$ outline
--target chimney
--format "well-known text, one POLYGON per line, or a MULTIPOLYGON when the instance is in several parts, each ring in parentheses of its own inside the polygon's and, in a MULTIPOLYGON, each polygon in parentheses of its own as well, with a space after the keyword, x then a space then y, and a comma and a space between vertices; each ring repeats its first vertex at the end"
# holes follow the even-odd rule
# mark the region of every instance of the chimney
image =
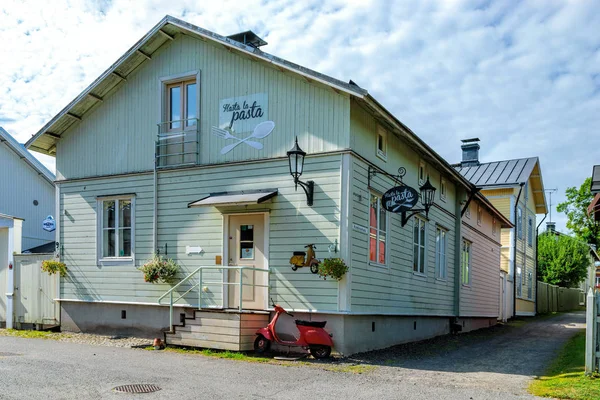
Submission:
POLYGON ((549 232, 553 233, 555 232, 556 224, 555 222, 547 222, 546 225, 546 230, 549 232))
POLYGON ((461 140, 463 144, 461 146, 462 152, 462 156, 461 167, 479 166, 479 153, 480 145, 477 143, 480 141, 479 138, 472 138, 468 139, 461 140))
POLYGON ((227 36, 227 38, 231 39, 246 45, 257 49, 262 46, 269 44, 261 38, 252 31, 246 31, 227 36))

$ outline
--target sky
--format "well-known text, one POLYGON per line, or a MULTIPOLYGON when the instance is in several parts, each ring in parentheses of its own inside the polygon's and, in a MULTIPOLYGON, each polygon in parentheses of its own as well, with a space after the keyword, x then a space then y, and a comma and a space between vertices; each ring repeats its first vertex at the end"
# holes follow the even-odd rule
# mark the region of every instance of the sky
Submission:
MULTIPOLYGON (((485 162, 533 156, 539 157, 545 189, 558 189, 552 196, 552 216, 559 230, 565 231, 566 217, 556 212, 555 205, 564 200, 565 188, 579 185, 590 175, 594 164, 600 164, 600 2, 592 0, 562 1, 545 0, 535 1, 412 1, 360 0, 350 1, 284 0, 280 1, 90 0, 15 1, 2 0, 0 8, 0 124, 20 142, 25 142, 53 117, 167 14, 223 35, 252 30, 269 43, 262 50, 344 81, 352 80, 365 89, 451 164, 461 160, 460 139, 476 137, 481 139, 480 161, 485 162)), ((53 170, 53 158, 33 153, 53 170)))

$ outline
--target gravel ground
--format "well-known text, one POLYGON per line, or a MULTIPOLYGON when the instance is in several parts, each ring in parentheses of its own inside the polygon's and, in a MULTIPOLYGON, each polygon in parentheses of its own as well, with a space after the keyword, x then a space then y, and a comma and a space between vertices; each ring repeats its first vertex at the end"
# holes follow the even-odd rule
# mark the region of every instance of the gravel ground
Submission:
POLYGON ((531 379, 542 372, 569 337, 584 327, 585 317, 584 313, 566 313, 549 318, 538 318, 526 323, 515 323, 454 336, 447 336, 333 360, 327 363, 306 359, 300 363, 280 365, 217 359, 194 354, 114 348, 150 345, 149 339, 128 338, 68 333, 50 334, 57 341, 6 337, 10 332, 0 331, 0 399, 43 398, 79 399, 84 398, 130 398, 134 396, 114 393, 111 389, 120 384, 154 383, 162 387, 162 391, 142 396, 150 398, 244 398, 295 398, 317 395, 321 398, 391 398, 414 399, 533 399, 525 390, 531 379))
MULTIPOLYGON (((83 333, 61 332, 51 332, 53 333, 44 334, 44 338, 54 340, 61 342, 75 343, 104 346, 119 347, 123 348, 140 347, 152 345, 152 340, 143 338, 119 336, 107 336, 83 333)), ((12 332, 5 329, 0 329, 0 336, 17 336, 12 332)))

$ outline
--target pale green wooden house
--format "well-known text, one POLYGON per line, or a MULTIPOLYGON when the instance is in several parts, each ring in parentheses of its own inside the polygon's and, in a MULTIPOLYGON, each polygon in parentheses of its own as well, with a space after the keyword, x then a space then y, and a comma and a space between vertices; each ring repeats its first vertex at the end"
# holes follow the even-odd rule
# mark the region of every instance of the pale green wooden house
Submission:
MULTIPOLYGON (((264 41, 251 32, 225 37, 167 16, 32 138, 27 145, 32 150, 56 156, 60 257, 69 267, 69 277, 62 281, 60 297, 62 325, 64 330, 101 331, 157 336, 179 324, 166 337, 168 343, 238 350, 252 349, 256 328, 267 324, 271 299, 303 319, 326 320, 338 352, 348 354, 447 333, 453 328, 493 324, 498 316, 497 310, 475 312, 461 318, 460 292, 464 289, 457 266, 462 262, 461 210, 473 198, 494 215, 499 213, 464 178, 362 88, 353 83, 345 83, 263 52, 264 41), (429 213, 414 216, 402 227, 401 215, 383 210, 380 197, 399 182, 394 177, 402 166, 406 171, 402 183, 417 189, 429 179, 437 191, 429 213), (291 269, 290 257, 314 243, 317 259, 342 258, 350 268, 340 281, 323 279, 306 267, 291 269), (178 286, 147 283, 138 269, 157 252, 179 264, 178 286), (295 187, 287 154, 297 138, 298 145, 307 153, 300 181, 314 181, 314 196, 311 206, 302 187, 295 187), (240 270, 244 279, 240 294, 240 270)), ((472 302, 498 294, 483 284, 472 302)), ((500 265, 481 265, 497 273, 500 265)))

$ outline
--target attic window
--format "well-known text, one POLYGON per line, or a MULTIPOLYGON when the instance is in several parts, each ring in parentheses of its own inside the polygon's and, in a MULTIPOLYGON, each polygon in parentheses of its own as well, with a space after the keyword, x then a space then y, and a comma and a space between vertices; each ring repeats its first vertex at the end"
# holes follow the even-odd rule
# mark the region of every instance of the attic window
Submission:
POLYGON ((492 236, 496 236, 497 228, 497 222, 496 218, 493 218, 492 225, 492 236))
POLYGON ((379 126, 378 125, 377 136, 377 156, 385 161, 386 159, 387 161, 387 132, 383 127, 379 126))
POLYGON ((482 207, 480 206, 478 206, 477 213, 477 224, 480 225, 481 225, 482 221, 482 216, 483 212, 482 211, 482 207))
POLYGON ((440 190, 440 199, 444 201, 446 200, 447 192, 447 188, 446 181, 444 177, 441 177, 440 190))
POLYGON ((419 184, 420 185, 424 185, 426 178, 425 163, 422 159, 419 164, 418 176, 419 184))

